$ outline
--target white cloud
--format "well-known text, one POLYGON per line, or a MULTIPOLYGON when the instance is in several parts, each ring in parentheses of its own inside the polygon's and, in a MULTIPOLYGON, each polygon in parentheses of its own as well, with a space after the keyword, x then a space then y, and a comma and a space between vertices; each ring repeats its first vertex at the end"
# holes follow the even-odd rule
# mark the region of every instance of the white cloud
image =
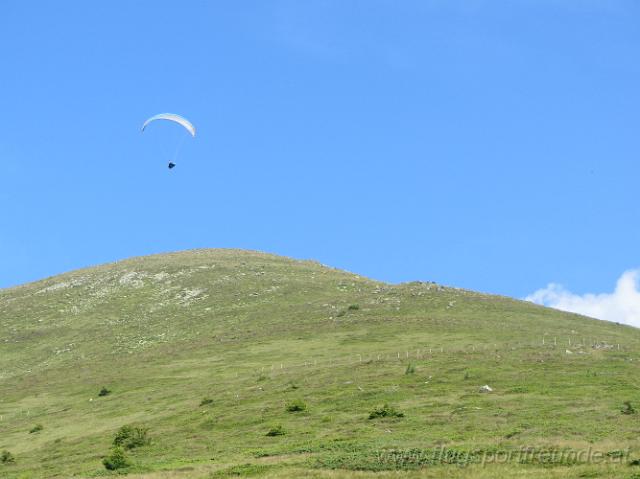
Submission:
POLYGON ((557 309, 576 313, 600 319, 628 324, 640 328, 640 269, 626 271, 617 281, 615 289, 612 293, 590 294, 578 295, 569 291, 559 284, 551 283, 545 288, 537 291, 526 297, 525 300, 557 309))

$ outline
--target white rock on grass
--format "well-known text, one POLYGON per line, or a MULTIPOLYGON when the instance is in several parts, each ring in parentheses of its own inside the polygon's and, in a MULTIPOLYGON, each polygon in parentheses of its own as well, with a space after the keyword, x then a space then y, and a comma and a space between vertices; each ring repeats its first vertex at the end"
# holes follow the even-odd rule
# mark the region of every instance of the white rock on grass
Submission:
POLYGON ((144 286, 144 283, 142 279, 144 276, 143 274, 133 271, 124 274, 119 280, 119 284, 123 286, 127 286, 135 288, 140 288, 144 286))

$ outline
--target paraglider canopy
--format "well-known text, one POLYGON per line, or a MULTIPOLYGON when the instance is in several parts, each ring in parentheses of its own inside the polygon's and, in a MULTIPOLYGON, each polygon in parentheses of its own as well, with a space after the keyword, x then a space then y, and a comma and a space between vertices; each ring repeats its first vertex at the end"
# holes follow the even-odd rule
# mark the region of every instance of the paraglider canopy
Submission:
POLYGON ((186 129, 190 133, 193 138, 196 134, 195 126, 194 128, 193 124, 183 117, 179 115, 170 113, 162 113, 157 115, 153 116, 145 121, 142 127, 142 132, 151 123, 157 120, 166 120, 178 123, 186 129))

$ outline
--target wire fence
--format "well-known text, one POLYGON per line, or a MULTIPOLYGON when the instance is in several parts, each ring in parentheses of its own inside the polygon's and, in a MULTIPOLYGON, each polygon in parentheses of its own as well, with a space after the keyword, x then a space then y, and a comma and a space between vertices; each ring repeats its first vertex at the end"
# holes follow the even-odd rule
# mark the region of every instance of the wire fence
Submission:
POLYGON ((310 358, 299 362, 283 361, 260 365, 253 369, 257 373, 278 373, 297 369, 342 367, 379 362, 423 360, 435 359, 444 355, 468 355, 492 353, 498 355, 510 352, 525 350, 555 352, 565 356, 586 354, 587 350, 594 351, 626 351, 621 343, 612 343, 604 340, 567 338, 562 339, 555 337, 553 338, 544 338, 538 341, 525 342, 472 344, 453 346, 410 347, 397 348, 393 350, 356 353, 339 356, 310 358))

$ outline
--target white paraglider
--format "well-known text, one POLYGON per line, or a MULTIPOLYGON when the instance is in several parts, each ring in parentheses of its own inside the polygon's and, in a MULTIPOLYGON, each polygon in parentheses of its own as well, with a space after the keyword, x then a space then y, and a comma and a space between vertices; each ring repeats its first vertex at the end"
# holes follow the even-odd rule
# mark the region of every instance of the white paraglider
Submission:
MULTIPOLYGON (((171 121, 176 123, 180 125, 186 129, 192 137, 196 137, 196 130, 193 124, 185 118, 179 115, 171 113, 162 113, 153 116, 146 120, 142 126, 142 132, 144 132, 147 126, 151 123, 157 120, 162 120, 171 121)), ((177 165, 172 161, 168 162, 168 168, 171 169, 177 165)), ((177 156, 177 149, 176 154, 177 156)))
POLYGON ((190 133, 192 137, 196 137, 196 132, 195 128, 192 123, 185 118, 179 115, 170 113, 162 113, 151 117, 145 121, 142 127, 142 132, 151 123, 157 120, 166 120, 175 122, 181 125, 190 133))

